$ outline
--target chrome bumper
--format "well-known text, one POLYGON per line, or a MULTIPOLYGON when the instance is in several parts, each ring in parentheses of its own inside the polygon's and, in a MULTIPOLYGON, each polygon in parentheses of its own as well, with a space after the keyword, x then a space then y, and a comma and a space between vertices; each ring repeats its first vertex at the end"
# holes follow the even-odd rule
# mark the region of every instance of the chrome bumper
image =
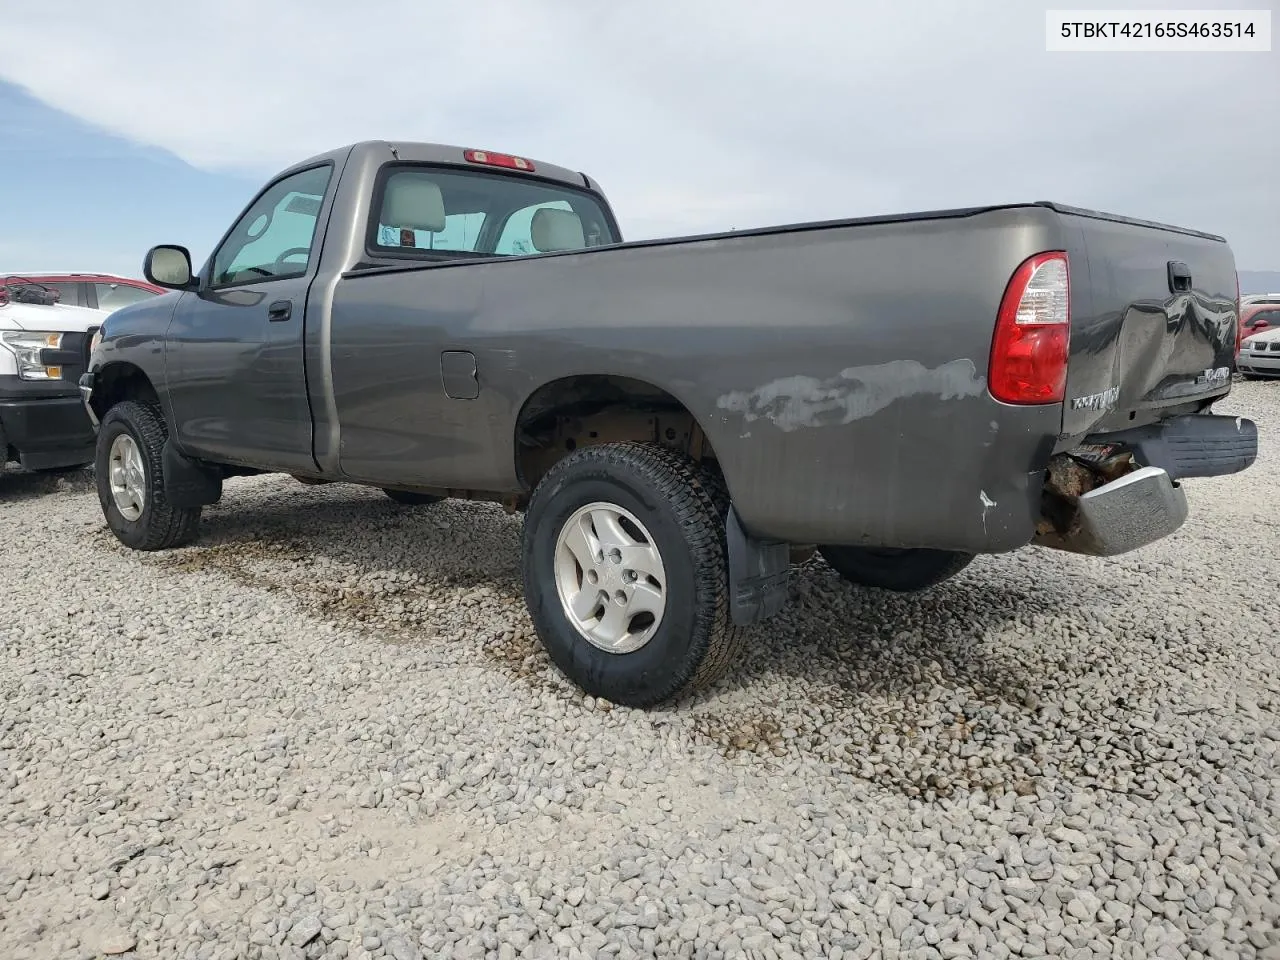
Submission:
POLYGON ((1166 470, 1150 466, 1140 468, 1078 497, 1076 514, 1069 530, 1064 535, 1056 532, 1037 535, 1036 544, 1066 551, 1097 556, 1113 556, 1145 546, 1173 533, 1184 523, 1188 515, 1188 505, 1183 488, 1174 484, 1166 470))
POLYGON ((90 371, 79 376, 78 387, 83 405, 90 421, 95 431, 99 426, 99 421, 91 405, 91 398, 96 375, 90 371))

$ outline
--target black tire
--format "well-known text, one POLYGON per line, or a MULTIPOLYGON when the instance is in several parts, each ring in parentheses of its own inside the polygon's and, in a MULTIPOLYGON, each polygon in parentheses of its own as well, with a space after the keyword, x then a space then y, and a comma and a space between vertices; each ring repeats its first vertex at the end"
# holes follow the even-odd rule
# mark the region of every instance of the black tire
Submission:
POLYGON ((919 548, 907 549, 883 549, 838 545, 823 545, 818 551, 832 568, 849 583, 901 592, 914 592, 928 588, 951 578, 968 566, 974 558, 972 554, 950 551, 919 548))
POLYGON ((95 467, 95 479, 101 505, 108 525, 119 541, 133 549, 151 551, 186 545, 196 539, 202 508, 180 509, 169 505, 164 490, 162 452, 168 434, 163 415, 157 405, 124 400, 111 408, 103 418, 98 434, 95 467), (113 441, 122 433, 130 434, 141 453, 145 475, 145 505, 136 520, 126 519, 119 510, 110 489, 110 452, 113 441))
POLYGON ((555 665, 586 693, 626 706, 648 708, 714 682, 737 660, 744 632, 731 622, 723 516, 719 516, 705 473, 689 460, 658 445, 624 442, 583 447, 559 461, 542 479, 530 498, 522 530, 524 596, 539 637, 555 665), (555 579, 555 548, 560 531, 577 509, 600 500, 623 508, 643 523, 660 554, 666 575, 664 612, 653 636, 639 649, 626 653, 607 652, 591 644, 577 629, 561 605, 555 579))
POLYGON ((402 505, 410 506, 434 504, 443 501, 444 497, 427 494, 391 489, 383 489, 384 494, 392 500, 402 505))

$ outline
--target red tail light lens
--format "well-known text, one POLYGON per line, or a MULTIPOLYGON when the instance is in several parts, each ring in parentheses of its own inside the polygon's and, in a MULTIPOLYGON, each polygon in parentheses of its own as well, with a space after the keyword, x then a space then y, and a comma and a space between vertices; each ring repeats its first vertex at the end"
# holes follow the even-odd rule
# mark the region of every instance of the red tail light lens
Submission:
POLYGON ((1243 339, 1243 323, 1239 277, 1237 271, 1236 278, 1236 333, 1235 352, 1238 354, 1241 348, 1243 339))
POLYGON ((994 399, 1011 404, 1045 404, 1062 402, 1064 398, 1070 342, 1070 305, 1068 260, 1065 251, 1052 251, 1031 256, 1016 269, 1007 287, 999 308, 988 374, 988 388, 994 399))
POLYGON ((477 150, 466 150, 463 155, 468 162, 531 172, 535 169, 533 162, 523 157, 477 150))

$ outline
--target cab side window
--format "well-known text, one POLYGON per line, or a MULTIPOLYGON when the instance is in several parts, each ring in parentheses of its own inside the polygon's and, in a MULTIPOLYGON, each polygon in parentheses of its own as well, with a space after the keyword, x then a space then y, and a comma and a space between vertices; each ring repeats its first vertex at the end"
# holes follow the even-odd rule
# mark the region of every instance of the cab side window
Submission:
POLYGON ((99 309, 113 310, 156 296, 153 291, 127 284, 97 282, 93 284, 99 309))
POLYGON ((84 306, 81 283, 77 282, 68 282, 56 281, 54 282, 40 282, 39 285, 56 291, 61 295, 58 303, 75 306, 84 306))
POLYGON ((255 201, 236 223, 214 257, 211 284, 218 287, 298 277, 307 273, 312 252, 318 218, 331 175, 331 166, 325 165, 293 174, 274 183, 255 201))

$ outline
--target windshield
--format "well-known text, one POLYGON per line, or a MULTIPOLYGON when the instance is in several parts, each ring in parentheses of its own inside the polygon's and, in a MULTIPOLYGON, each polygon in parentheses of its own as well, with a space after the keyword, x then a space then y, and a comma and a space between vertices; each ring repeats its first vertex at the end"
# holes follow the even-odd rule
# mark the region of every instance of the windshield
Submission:
POLYGON ((1260 328, 1275 327, 1280 325, 1280 309, 1267 309, 1254 312, 1246 321, 1246 326, 1253 328, 1260 328))
POLYGON ((617 242, 618 238, 602 205, 588 192, 525 177, 468 171, 451 171, 428 165, 392 165, 376 190, 369 242, 370 253, 385 257, 425 259, 484 256, 514 256, 581 249, 617 242))

